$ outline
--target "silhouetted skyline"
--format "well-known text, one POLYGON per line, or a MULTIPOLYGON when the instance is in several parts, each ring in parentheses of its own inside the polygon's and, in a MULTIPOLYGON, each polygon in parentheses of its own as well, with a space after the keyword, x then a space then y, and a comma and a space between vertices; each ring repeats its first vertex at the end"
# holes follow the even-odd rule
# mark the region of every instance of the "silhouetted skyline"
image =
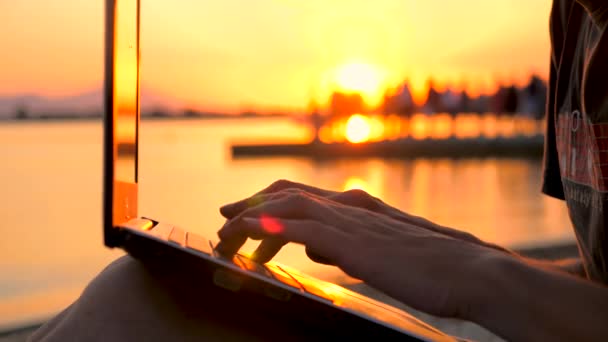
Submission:
MULTIPOLYGON (((347 91, 353 88, 366 89, 362 95, 367 103, 375 105, 382 101, 384 87, 394 86, 407 77, 415 98, 425 97, 427 79, 432 76, 439 88, 458 83, 466 75, 468 94, 475 96, 492 91, 497 83, 515 83, 521 86, 533 71, 547 78, 550 48, 547 23, 551 0, 516 0, 497 2, 426 0, 331 1, 321 0, 295 1, 260 0, 254 2, 245 0, 203 1, 184 0, 177 4, 155 0, 142 2, 142 84, 172 99, 178 106, 221 112, 238 112, 249 109, 260 111, 279 109, 304 110, 312 96, 316 102, 325 104, 333 91, 347 91), (343 72, 353 65, 364 66, 355 69, 360 75, 344 79, 343 72)), ((0 3, 0 31, 10 33, 3 38, 3 55, 0 67, 0 96, 14 96, 20 94, 36 94, 47 97, 69 96, 86 89, 96 89, 103 81, 103 1, 27 0, 0 3)))

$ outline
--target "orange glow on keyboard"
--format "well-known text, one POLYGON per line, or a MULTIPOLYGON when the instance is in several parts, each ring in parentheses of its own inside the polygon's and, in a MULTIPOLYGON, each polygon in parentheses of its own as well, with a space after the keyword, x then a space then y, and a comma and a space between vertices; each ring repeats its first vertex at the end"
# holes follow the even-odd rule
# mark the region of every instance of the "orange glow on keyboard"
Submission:
POLYGON ((281 233, 284 230, 283 226, 278 219, 272 217, 267 215, 263 215, 260 217, 260 221, 263 229, 268 233, 273 234, 277 234, 281 233))

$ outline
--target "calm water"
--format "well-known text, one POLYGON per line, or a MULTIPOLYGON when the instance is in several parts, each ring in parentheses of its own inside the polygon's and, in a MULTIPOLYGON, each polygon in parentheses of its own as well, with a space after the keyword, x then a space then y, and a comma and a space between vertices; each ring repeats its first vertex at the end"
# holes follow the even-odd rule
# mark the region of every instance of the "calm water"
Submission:
MULTIPOLYGON (((142 124, 140 155, 140 214, 165 220, 213 237, 224 221, 217 211, 219 206, 251 194, 280 177, 334 189, 362 188, 399 208, 443 224, 468 230, 484 239, 511 246, 572 237, 567 211, 561 202, 540 195, 541 162, 526 160, 447 160, 386 161, 381 159, 345 160, 321 163, 297 158, 230 160, 229 145, 230 141, 279 140, 302 140, 308 137, 307 129, 285 120, 258 120, 247 121, 147 121, 142 124)), ((0 234, 0 328, 24 321, 37 319, 63 308, 75 298, 89 280, 109 262, 123 253, 103 247, 101 237, 101 124, 97 122, 72 122, 68 123, 0 123, 0 199, 0 234)), ((278 260, 325 279, 345 280, 338 270, 309 262, 300 246, 289 246, 279 254, 278 260)), ((256 244, 247 244, 249 250, 256 244)))

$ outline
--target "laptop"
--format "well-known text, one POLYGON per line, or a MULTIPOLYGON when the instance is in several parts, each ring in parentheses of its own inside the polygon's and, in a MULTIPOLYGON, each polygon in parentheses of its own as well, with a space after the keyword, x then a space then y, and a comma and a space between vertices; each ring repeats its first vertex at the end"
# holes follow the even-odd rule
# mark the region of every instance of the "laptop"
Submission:
POLYGON ((455 339, 420 321, 405 312, 331 283, 314 278, 289 267, 273 262, 259 264, 240 254, 229 257, 223 256, 215 251, 216 242, 165 222, 160 222, 151 217, 138 217, 138 160, 139 112, 140 0, 106 0, 104 112, 104 154, 103 229, 105 246, 113 248, 121 248, 144 263, 154 263, 160 260, 191 269, 214 289, 238 298, 236 302, 244 306, 253 303, 280 313, 288 319, 293 315, 295 321, 298 312, 306 312, 308 319, 319 319, 319 324, 331 321, 339 337, 373 336, 382 340, 443 341, 454 341, 455 339))

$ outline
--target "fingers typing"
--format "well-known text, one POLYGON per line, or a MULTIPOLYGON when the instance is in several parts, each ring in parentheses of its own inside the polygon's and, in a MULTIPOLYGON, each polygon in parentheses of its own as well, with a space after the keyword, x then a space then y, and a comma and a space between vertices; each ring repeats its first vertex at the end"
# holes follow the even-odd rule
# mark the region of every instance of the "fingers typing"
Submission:
POLYGON ((229 219, 234 217, 244 210, 256 205, 268 196, 262 196, 286 191, 287 190, 297 190, 306 192, 318 196, 325 197, 337 194, 337 192, 322 189, 308 185, 285 180, 278 180, 266 188, 250 197, 224 206, 220 208, 220 213, 225 217, 229 219))
POLYGON ((221 253, 234 254, 244 243, 243 236, 255 239, 265 239, 253 256, 260 262, 265 262, 271 259, 285 243, 290 242, 302 244, 315 253, 322 262, 335 264, 344 249, 345 244, 350 238, 348 234, 329 225, 314 220, 300 219, 271 219, 246 217, 230 221, 218 232, 221 240, 221 253))
POLYGON ((271 237, 268 238, 264 239, 255 251, 252 256, 252 260, 261 263, 265 263, 271 260, 281 249, 287 242, 282 239, 271 237))

